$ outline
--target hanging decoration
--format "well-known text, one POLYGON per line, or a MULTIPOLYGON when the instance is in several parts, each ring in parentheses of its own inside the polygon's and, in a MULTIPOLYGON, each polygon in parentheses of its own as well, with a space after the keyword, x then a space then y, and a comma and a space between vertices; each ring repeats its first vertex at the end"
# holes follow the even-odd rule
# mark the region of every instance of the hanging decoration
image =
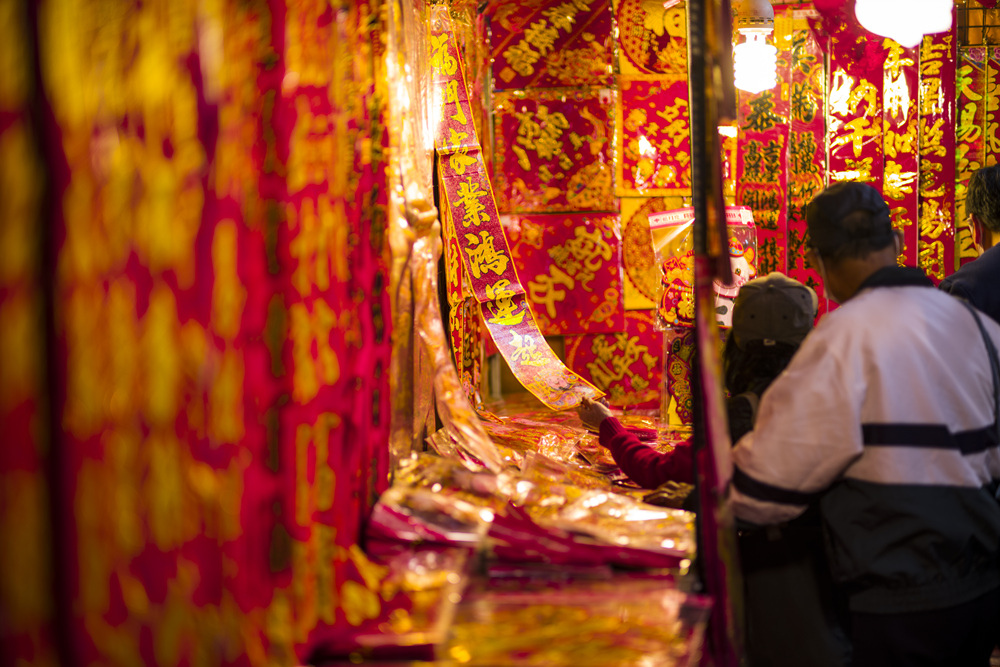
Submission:
POLYGON ((497 92, 494 97, 496 207, 502 212, 617 211, 613 183, 613 110, 616 106, 613 90, 601 88, 585 88, 570 90, 535 89, 497 92))
POLYGON ((903 246, 897 261, 906 266, 918 266, 919 231, 917 226, 919 189, 918 178, 920 156, 917 147, 919 91, 918 86, 918 65, 919 53, 917 49, 904 48, 890 40, 884 40, 885 56, 881 86, 883 93, 882 118, 883 137, 882 144, 884 177, 883 182, 883 196, 890 209, 894 227, 903 233, 903 246))
POLYGON ((618 216, 609 214, 552 214, 527 216, 503 216, 502 221, 519 274, 525 276, 529 303, 542 332, 547 335, 577 334, 621 331, 625 324, 621 272, 621 235, 619 229, 618 216))
POLYGON ((979 95, 974 86, 967 88, 958 96, 954 74, 957 58, 956 36, 954 32, 925 36, 919 50, 920 64, 919 130, 918 134, 920 162, 918 186, 920 199, 917 254, 917 265, 937 282, 956 270, 956 240, 961 238, 956 231, 956 162, 961 163, 960 147, 972 147, 981 137, 981 125, 967 134, 962 120, 956 119, 956 101, 964 118, 969 108, 962 98, 973 102, 973 108, 979 108, 983 103, 968 99, 979 95))
POLYGON ((611 13, 609 0, 578 0, 556 3, 529 3, 508 0, 490 4, 491 24, 492 78, 495 90, 553 87, 595 86, 607 88, 612 84, 611 59, 611 13))
POLYGON ((659 406, 662 373, 663 369, 661 358, 662 334, 651 311, 630 311, 625 314, 625 322, 617 332, 574 336, 567 337, 566 353, 567 363, 573 370, 587 377, 606 394, 611 405, 624 408, 655 408, 659 406))
POLYGON ((431 8, 433 86, 440 98, 441 117, 437 135, 440 181, 452 213, 463 261, 487 328, 499 350, 522 385, 550 408, 561 409, 575 406, 585 397, 601 396, 601 392, 566 367, 545 341, 528 306, 525 290, 518 278, 500 220, 469 108, 461 58, 454 40, 447 7, 436 5, 431 8))
MULTIPOLYGON (((824 55, 814 31, 810 30, 806 19, 784 11, 776 21, 776 39, 787 62, 790 90, 786 204, 787 210, 786 237, 782 244, 785 249, 785 272, 791 277, 809 285, 814 289, 819 289, 819 277, 816 271, 806 265, 803 246, 808 232, 804 212, 807 205, 824 188, 826 173, 825 126, 825 80, 824 55)), ((772 240, 764 238, 761 242, 762 247, 770 244, 772 240)), ((771 255, 771 249, 761 251, 771 255)))

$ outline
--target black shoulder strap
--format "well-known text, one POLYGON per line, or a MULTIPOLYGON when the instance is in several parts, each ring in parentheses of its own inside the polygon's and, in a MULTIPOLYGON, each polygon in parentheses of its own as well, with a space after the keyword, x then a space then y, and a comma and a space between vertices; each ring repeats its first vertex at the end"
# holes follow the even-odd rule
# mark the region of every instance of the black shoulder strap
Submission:
POLYGON ((1000 443, 1000 363, 995 345, 985 329, 980 318, 978 311, 967 301, 960 299, 961 303, 970 311, 979 329, 987 350, 990 363, 993 383, 994 397, 994 427, 997 433, 997 442, 1000 443))

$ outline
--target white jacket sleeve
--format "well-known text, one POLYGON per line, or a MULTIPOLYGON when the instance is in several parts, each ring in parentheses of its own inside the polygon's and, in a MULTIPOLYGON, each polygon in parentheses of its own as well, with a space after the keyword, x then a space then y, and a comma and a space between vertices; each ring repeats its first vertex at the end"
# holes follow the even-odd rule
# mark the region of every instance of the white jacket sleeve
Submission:
POLYGON ((754 430, 740 440, 733 451, 734 475, 729 497, 736 517, 758 524, 780 523, 799 516, 862 452, 861 408, 865 390, 864 372, 844 360, 864 358, 858 354, 844 354, 845 347, 859 342, 851 332, 840 331, 835 345, 831 345, 829 333, 833 327, 824 327, 825 322, 808 336, 788 367, 763 394, 754 430))

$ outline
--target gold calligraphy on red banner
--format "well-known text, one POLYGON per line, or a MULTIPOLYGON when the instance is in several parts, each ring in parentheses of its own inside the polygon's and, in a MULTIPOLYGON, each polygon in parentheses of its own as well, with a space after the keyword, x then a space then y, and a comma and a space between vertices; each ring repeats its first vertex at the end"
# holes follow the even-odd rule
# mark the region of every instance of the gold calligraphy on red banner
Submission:
MULTIPOLYGON (((575 406, 584 397, 601 395, 600 391, 564 365, 542 336, 527 304, 525 293, 514 267, 470 114, 457 114, 452 111, 469 107, 461 58, 456 45, 447 7, 436 5, 431 10, 434 80, 443 100, 442 122, 437 135, 440 181, 455 223, 455 238, 474 293, 479 303, 486 326, 497 347, 522 385, 550 408, 561 409, 575 406), (457 91, 455 98, 449 100, 448 89, 457 91), (450 159, 458 153, 464 158, 458 161, 450 159), (461 146, 454 143, 454 137, 461 137, 461 146)), ((524 132, 522 146, 546 152, 545 133, 529 124, 524 132)), ((554 117, 546 126, 559 128, 559 117, 554 117)))

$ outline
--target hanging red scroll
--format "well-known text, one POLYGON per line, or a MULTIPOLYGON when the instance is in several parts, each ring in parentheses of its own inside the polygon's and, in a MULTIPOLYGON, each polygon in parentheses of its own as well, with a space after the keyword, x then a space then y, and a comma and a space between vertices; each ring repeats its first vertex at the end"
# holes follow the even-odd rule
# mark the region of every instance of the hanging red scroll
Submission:
MULTIPOLYGON (((790 93, 790 116, 788 158, 786 267, 789 276, 818 289, 819 277, 815 270, 807 266, 804 257, 804 246, 807 228, 804 212, 807 205, 824 187, 826 174, 825 129, 825 79, 824 54, 805 18, 796 16, 793 9, 787 38, 790 42, 787 51, 790 93)), ((781 45, 778 52, 787 50, 781 45)))
POLYGON ((738 204, 751 208, 758 227, 759 258, 758 265, 762 274, 785 270, 786 197, 788 173, 785 168, 788 148, 788 103, 778 98, 774 91, 766 91, 758 95, 740 94, 740 122, 741 138, 738 162, 739 177, 736 189, 738 204))
MULTIPOLYGON (((787 233, 789 180, 794 172, 790 167, 790 123, 793 110, 804 117, 809 114, 808 104, 812 101, 807 92, 789 85, 794 67, 801 66, 803 57, 808 62, 807 55, 796 49, 792 39, 792 21, 779 11, 775 18, 775 45, 778 49, 777 85, 756 95, 738 90, 738 142, 736 203, 751 208, 756 226, 758 254, 754 261, 762 275, 774 271, 787 272, 787 233), (789 96, 789 90, 799 94, 789 96)), ((796 146, 797 150, 808 152, 808 144, 803 137, 794 136, 805 144, 796 146)))
POLYGON ((909 266, 917 266, 918 230, 916 222, 918 217, 918 97, 918 50, 905 49, 891 40, 885 40, 886 59, 883 67, 882 96, 883 151, 884 159, 883 196, 890 209, 894 226, 903 232, 903 249, 898 261, 909 266))
MULTIPOLYGON (((963 137, 962 120, 956 129, 958 137, 950 130, 955 127, 955 106, 965 107, 961 97, 956 98, 956 85, 951 73, 955 71, 956 53, 956 33, 952 32, 925 36, 920 48, 920 109, 919 126, 920 177, 919 182, 920 201, 918 263, 934 281, 939 281, 956 269, 956 229, 954 216, 956 201, 956 161, 962 160, 958 146, 967 141, 973 144, 981 138, 982 126, 971 135, 963 137)), ((974 90, 965 89, 974 96, 978 94, 974 90)))
MULTIPOLYGON (((956 252, 959 263, 969 262, 978 256, 975 233, 965 210, 965 196, 971 175, 986 164, 984 133, 986 106, 986 83, 988 52, 986 47, 964 47, 957 52, 958 62, 956 101, 957 109, 955 146, 957 163, 955 193, 956 252)), ((936 92, 946 83, 940 75, 934 73, 942 71, 947 63, 948 52, 940 47, 934 49, 934 43, 925 37, 923 51, 924 59, 931 73, 926 84, 930 93, 936 92)), ((936 110, 939 116, 947 110, 943 107, 929 107, 929 111, 936 110)), ((935 98, 928 96, 928 103, 933 105, 935 98)))
POLYGON ((585 396, 599 396, 601 392, 571 371, 560 361, 543 337, 528 306, 524 289, 517 275, 499 217, 469 108, 462 64, 452 33, 447 7, 438 5, 431 8, 434 85, 441 101, 441 120, 437 135, 441 187, 449 201, 464 264, 474 293, 480 305, 486 326, 499 350, 522 385, 550 408, 559 409, 575 406, 585 396))
POLYGON ((440 208, 448 301, 449 307, 449 327, 454 358, 464 393, 473 403, 478 391, 481 369, 481 346, 480 319, 478 303, 468 287, 469 283, 461 255, 461 250, 447 198, 443 198, 440 208))

